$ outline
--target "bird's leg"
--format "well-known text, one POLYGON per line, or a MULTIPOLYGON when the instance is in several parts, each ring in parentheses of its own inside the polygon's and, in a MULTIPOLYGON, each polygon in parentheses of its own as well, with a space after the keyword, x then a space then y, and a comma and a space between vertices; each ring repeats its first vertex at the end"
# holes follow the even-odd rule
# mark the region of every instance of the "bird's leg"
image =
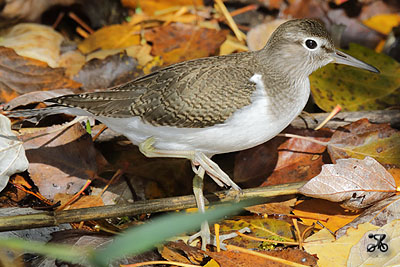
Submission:
MULTIPOLYGON (((195 197, 196 203, 199 210, 199 212, 204 213, 205 211, 205 204, 204 200, 205 200, 203 193, 203 182, 205 171, 202 167, 199 167, 196 171, 196 173, 193 179, 193 190, 195 197)), ((202 250, 206 251, 206 244, 210 244, 211 236, 210 230, 209 228, 208 221, 204 221, 201 225, 201 230, 195 234, 190 237, 188 241, 189 244, 193 242, 196 238, 200 237, 201 238, 202 250)))
MULTIPOLYGON (((219 166, 203 153, 198 151, 179 151, 161 150, 155 149, 153 145, 155 141, 154 137, 150 137, 140 144, 139 143, 139 148, 142 153, 147 157, 159 157, 182 158, 190 159, 193 165, 202 167, 207 174, 221 187, 225 185, 229 186, 235 190, 239 191, 240 187, 233 182, 225 172, 221 170, 219 166)), ((194 172, 197 173, 197 171, 194 167, 194 172)))
MULTIPOLYGON (((221 170, 218 165, 203 153, 196 151, 180 151, 158 150, 153 147, 155 140, 152 136, 139 145, 140 151, 147 157, 160 157, 181 158, 185 158, 191 160, 192 166, 195 176, 193 179, 193 190, 197 206, 200 212, 205 213, 205 205, 203 191, 203 181, 205 173, 209 174, 212 179, 221 187, 225 185, 230 186, 237 193, 241 189, 229 177, 226 173, 221 170)), ((211 235, 208 223, 209 222, 205 221, 201 225, 201 230, 190 237, 188 243, 190 243, 197 238, 200 237, 202 241, 202 249, 205 250, 208 243, 216 246, 216 237, 211 235)), ((221 242, 238 235, 235 233, 220 236, 220 245, 222 249, 226 246, 221 242)), ((245 228, 239 231, 247 231, 249 228, 245 228)))

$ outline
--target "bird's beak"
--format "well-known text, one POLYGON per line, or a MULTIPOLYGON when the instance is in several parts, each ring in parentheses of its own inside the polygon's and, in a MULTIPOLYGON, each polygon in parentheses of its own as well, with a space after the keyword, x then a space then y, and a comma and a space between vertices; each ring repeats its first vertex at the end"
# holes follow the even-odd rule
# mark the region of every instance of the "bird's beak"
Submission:
POLYGON ((333 63, 342 64, 351 66, 367 70, 376 73, 380 73, 380 71, 376 68, 371 65, 370 65, 351 56, 343 52, 336 50, 331 54, 333 59, 333 63))

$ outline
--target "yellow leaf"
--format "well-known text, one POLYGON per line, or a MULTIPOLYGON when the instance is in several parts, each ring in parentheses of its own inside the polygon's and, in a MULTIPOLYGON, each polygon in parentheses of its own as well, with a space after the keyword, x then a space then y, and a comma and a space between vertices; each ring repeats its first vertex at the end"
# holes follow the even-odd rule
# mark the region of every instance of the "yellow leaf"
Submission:
POLYGON ((379 14, 381 15, 376 15, 368 19, 363 21, 364 24, 370 28, 375 30, 376 31, 386 35, 390 33, 393 27, 396 27, 400 22, 400 14, 379 14))
POLYGON ((350 254, 350 251, 354 245, 358 243, 365 233, 369 231, 379 229, 379 227, 369 223, 359 224, 357 229, 353 228, 349 228, 349 229, 345 235, 336 240, 333 239, 332 235, 329 234, 328 230, 324 229, 313 235, 305 240, 304 247, 307 252, 311 254, 317 254, 318 259, 318 266, 329 267, 343 266, 347 266, 347 260, 350 254))
POLYGON ((140 45, 140 37, 139 32, 141 27, 127 24, 122 25, 112 25, 104 27, 92 34, 81 43, 77 46, 82 53, 86 54, 98 49, 116 49, 125 48, 134 45, 140 45))
POLYGON ((332 110, 338 104, 346 111, 371 110, 377 110, 387 108, 393 106, 397 106, 400 101, 400 64, 392 58, 383 54, 379 54, 368 48, 354 44, 350 44, 349 50, 345 50, 345 52, 378 68, 381 73, 377 74, 362 70, 352 67, 341 65, 330 64, 314 72, 310 77, 311 90, 316 104, 322 109, 328 112, 332 110))

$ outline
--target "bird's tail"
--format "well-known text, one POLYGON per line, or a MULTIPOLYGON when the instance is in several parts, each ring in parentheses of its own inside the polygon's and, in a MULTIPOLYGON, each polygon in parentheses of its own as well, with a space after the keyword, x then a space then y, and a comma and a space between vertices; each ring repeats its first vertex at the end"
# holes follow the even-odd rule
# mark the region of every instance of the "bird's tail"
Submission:
POLYGON ((9 111, 5 110, 1 111, 5 116, 10 117, 22 117, 26 118, 35 117, 40 117, 42 118, 51 115, 58 114, 62 113, 71 114, 70 109, 71 111, 71 108, 63 106, 51 106, 49 107, 37 109, 16 110, 9 111))

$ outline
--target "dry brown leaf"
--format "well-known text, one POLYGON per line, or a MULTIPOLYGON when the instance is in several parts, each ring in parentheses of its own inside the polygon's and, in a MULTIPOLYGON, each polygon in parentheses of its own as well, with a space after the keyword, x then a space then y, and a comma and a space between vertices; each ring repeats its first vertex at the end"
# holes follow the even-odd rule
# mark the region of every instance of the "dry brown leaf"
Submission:
POLYGON ((18 55, 31 58, 45 62, 52 68, 59 67, 60 47, 63 40, 63 36, 52 28, 48 26, 32 23, 20 23, 8 29, 6 34, 0 36, 0 45, 14 49, 18 55))
POLYGON ((400 218, 400 195, 396 195, 389 198, 383 200, 377 203, 365 210, 354 220, 341 228, 335 232, 337 238, 343 236, 350 227, 356 228, 360 224, 367 222, 380 227, 392 221, 400 218))
POLYGON ((297 216, 301 219, 303 223, 310 226, 314 224, 316 229, 320 229, 323 227, 319 224, 317 224, 318 221, 325 227, 334 232, 344 226, 348 224, 358 217, 360 213, 351 212, 343 208, 337 203, 331 202, 326 200, 316 199, 310 199, 306 200, 300 200, 296 205, 293 210, 293 214, 297 216))
POLYGON ((369 122, 368 119, 361 119, 335 131, 328 145, 328 151, 333 162, 340 158, 357 158, 362 159, 366 156, 372 157, 384 165, 396 166, 400 167, 400 132, 394 129, 388 124, 374 124, 369 122))
POLYGON ((29 134, 25 134, 19 138, 25 140, 23 144, 29 161, 29 166, 28 170, 34 183, 39 189, 43 196, 52 199, 56 193, 63 193, 74 194, 80 190, 85 183, 87 179, 92 179, 96 171, 96 152, 91 137, 80 123, 77 123, 65 130, 60 132, 54 132, 54 129, 61 126, 50 127, 29 134), (47 131, 51 133, 46 135, 47 131), (34 139, 30 138, 38 137, 34 139))
POLYGON ((247 210, 253 213, 260 214, 266 214, 270 215, 279 214, 289 215, 293 209, 293 205, 294 206, 296 202, 296 198, 292 198, 285 201, 273 202, 258 205, 245 208, 247 210))
POLYGON ((400 248, 400 220, 395 220, 376 230, 370 231, 364 234, 360 241, 351 248, 347 262, 347 266, 398 266, 400 259, 399 246, 400 248))
MULTIPOLYGON (((277 137, 256 147, 237 153, 235 157, 234 175, 235 181, 241 183, 246 182, 245 186, 259 186, 262 182, 262 186, 267 186, 285 183, 291 183, 309 180, 320 173, 326 147, 321 145, 297 138, 289 138, 277 137)), ((320 141, 327 141, 332 133, 328 130, 321 130, 321 131, 290 129, 288 132, 303 136, 312 137, 320 141)))
POLYGON ((362 238, 365 233, 371 230, 375 230, 380 228, 368 223, 358 225, 358 229, 350 228, 346 235, 336 240, 334 238, 327 229, 322 229, 322 230, 306 239, 303 245, 306 251, 311 254, 315 254, 318 258, 318 266, 328 267, 332 267, 345 266, 350 253, 351 248, 362 238))
MULTIPOLYGON (((230 267, 244 266, 277 267, 285 267, 290 266, 286 264, 256 256, 244 253, 240 253, 233 251, 222 251, 220 252, 208 252, 206 253, 221 265, 219 266, 230 267)), ((261 251, 257 251, 260 253, 279 258, 287 260, 292 262, 294 264, 292 266, 299 266, 295 263, 301 264, 307 266, 317 266, 316 262, 316 258, 309 254, 301 250, 293 248, 289 248, 283 250, 261 251)))
MULTIPOLYGON (((78 199, 74 201, 69 205, 65 208, 65 210, 76 209, 93 207, 104 206, 104 204, 101 197, 100 196, 92 195, 81 195, 78 199)), ((62 193, 57 193, 54 197, 54 202, 58 202, 59 201, 61 202, 61 206, 63 205, 72 199, 74 195, 62 193)))
POLYGON ((80 84, 65 77, 64 73, 64 69, 60 68, 55 69, 48 67, 46 63, 36 60, 19 56, 11 48, 0 47, 0 102, 7 102, 15 97, 29 92, 42 90, 42 91, 55 89, 66 88, 75 89, 80 87, 80 84))
POLYGON ((74 80, 79 82, 83 84, 82 88, 89 89, 108 88, 117 85, 125 83, 143 75, 143 71, 138 68, 138 64, 137 60, 129 56, 125 53, 120 53, 108 56, 104 59, 99 59, 95 58, 85 63, 85 64, 82 68, 74 78, 74 80))
POLYGON ((371 157, 367 157, 363 160, 355 159, 339 159, 336 164, 327 164, 323 166, 320 174, 315 177, 302 187, 298 191, 305 195, 313 197, 326 199, 335 202, 342 202, 342 206, 351 209, 360 209, 369 206, 378 201, 389 197, 395 194, 396 186, 392 176, 384 167, 371 157))
POLYGON ((152 54, 155 56, 161 56, 165 64, 167 65, 187 60, 215 55, 216 55, 219 48, 226 38, 228 31, 223 30, 219 31, 212 29, 202 28, 192 25, 177 23, 172 23, 170 25, 151 29, 145 33, 145 39, 153 43, 152 54))

